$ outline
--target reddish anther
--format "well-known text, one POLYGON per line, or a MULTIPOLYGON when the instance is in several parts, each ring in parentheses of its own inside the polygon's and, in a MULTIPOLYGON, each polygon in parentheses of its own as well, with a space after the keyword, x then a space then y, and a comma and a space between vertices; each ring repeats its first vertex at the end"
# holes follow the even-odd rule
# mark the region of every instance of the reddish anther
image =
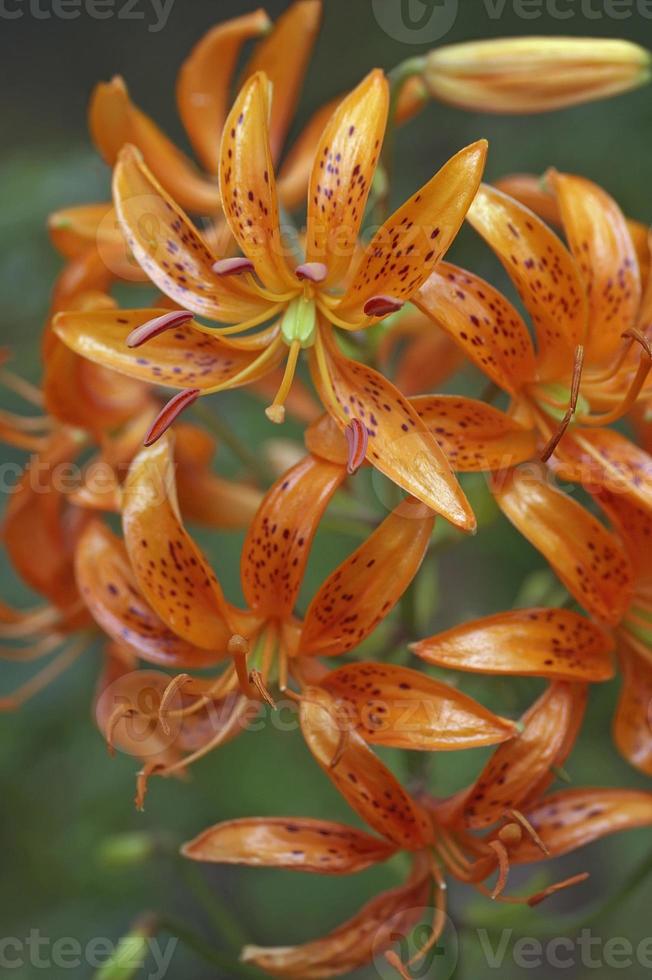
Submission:
POLYGON ((365 460, 369 438, 367 429, 363 422, 355 417, 346 427, 344 431, 347 443, 348 449, 347 472, 352 476, 358 470, 365 460))
POLYGON ((364 305, 364 313, 369 316, 381 317, 398 311, 404 306, 403 302, 391 296, 383 295, 378 295, 370 298, 364 305))
POLYGON ((211 268, 217 275, 221 276, 236 275, 253 272, 255 267, 253 262, 245 257, 232 257, 216 261, 211 268))
POLYGON ((318 262, 306 262, 296 267, 295 274, 299 280, 308 280, 315 283, 320 283, 325 279, 328 273, 327 267, 324 263, 318 262))
POLYGON ((164 332, 181 326, 193 319, 193 313, 186 310, 175 310, 155 318, 144 323, 130 332, 126 339, 126 345, 130 348, 136 348, 164 332))
POLYGON ((152 446, 169 428, 184 410, 195 402, 200 394, 200 389, 186 389, 176 394, 163 408, 148 431, 144 441, 144 446, 152 446))

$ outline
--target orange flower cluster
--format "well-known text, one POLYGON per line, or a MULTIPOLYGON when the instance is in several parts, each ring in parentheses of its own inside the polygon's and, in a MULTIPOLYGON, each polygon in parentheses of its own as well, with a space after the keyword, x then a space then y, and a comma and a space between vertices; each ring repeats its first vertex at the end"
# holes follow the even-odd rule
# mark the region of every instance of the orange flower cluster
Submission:
POLYGON ((321 20, 320 0, 296 0, 273 26, 262 10, 219 25, 201 39, 181 68, 177 88, 179 111, 201 172, 131 100, 122 78, 98 86, 91 100, 89 128, 113 175, 113 201, 58 211, 50 220, 51 239, 67 262, 55 286, 43 343, 42 391, 3 368, 2 382, 42 409, 41 416, 1 413, 0 439, 33 454, 6 509, 3 541, 14 570, 44 601, 28 611, 0 605, 1 657, 21 662, 55 656, 0 705, 12 709, 39 691, 101 636, 105 662, 95 702, 98 723, 107 744, 142 759, 136 801, 142 807, 149 778, 179 775, 284 699, 295 709, 308 751, 366 826, 366 830, 322 819, 245 818, 211 827, 182 848, 187 859, 343 875, 408 853, 406 882, 378 896, 331 934, 302 946, 244 949, 243 959, 275 977, 312 978, 341 975, 380 955, 402 977, 439 941, 445 922, 447 875, 496 900, 535 904, 586 875, 551 884, 526 898, 505 896, 511 865, 544 862, 618 830, 652 825, 652 792, 597 788, 550 789, 579 735, 590 686, 613 678, 615 650, 623 672, 613 738, 626 760, 652 776, 652 460, 647 451, 646 410, 652 396, 652 242, 641 223, 627 219, 607 192, 583 177, 549 170, 542 179, 519 173, 492 186, 482 182, 488 144, 482 139, 458 151, 392 215, 386 207, 390 168, 383 138, 435 98, 478 111, 542 111, 623 91, 649 77, 648 53, 626 42, 539 38, 444 47, 392 74, 371 70, 350 93, 318 109, 288 154, 281 156, 321 20), (577 608, 539 607, 501 612, 425 638, 399 631, 370 660, 368 640, 403 602, 432 546, 436 518, 469 533, 477 520, 456 474, 484 471, 498 507, 554 568, 577 608), (281 465, 268 446, 243 447, 240 479, 218 476, 211 465, 216 446, 200 397, 247 386, 277 424, 288 414, 303 425, 306 450, 286 442, 281 465), (382 521, 368 521, 360 545, 304 600, 300 599, 314 538, 338 500, 343 517, 360 515, 356 472, 370 466, 402 491, 382 521), (496 746, 472 785, 445 799, 427 784, 408 791, 373 750, 375 745, 424 753, 496 746), (495 675, 542 678, 546 689, 520 718, 503 718, 441 678, 449 671, 495 675), (494 285, 444 259, 465 218, 502 262, 531 322, 494 285), (187 523, 246 530, 239 569, 243 606, 230 602, 187 523), (483 399, 430 393, 471 361, 492 383, 483 399), (430 938, 410 961, 400 961, 395 935, 410 932, 424 906, 434 910, 430 938), (118 306, 113 286, 152 286, 149 306, 118 306), (230 90, 242 47, 258 38, 237 93, 230 90), (395 662, 398 639, 438 675, 395 662), (555 486, 556 478, 585 491, 582 503, 555 486), (305 356, 318 401, 300 377, 305 356))

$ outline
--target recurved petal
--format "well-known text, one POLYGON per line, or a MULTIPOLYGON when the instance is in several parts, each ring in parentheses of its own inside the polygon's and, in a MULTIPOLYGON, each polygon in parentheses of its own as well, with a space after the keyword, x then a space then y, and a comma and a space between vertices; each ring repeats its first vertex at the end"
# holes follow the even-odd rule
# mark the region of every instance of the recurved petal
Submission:
POLYGON ((498 505, 523 536, 546 558, 566 587, 582 606, 608 624, 618 623, 629 603, 632 586, 632 571, 624 549, 619 540, 579 503, 550 485, 540 471, 513 470, 498 475, 494 480, 492 489, 498 505))
POLYGON ((400 504, 376 529, 364 543, 329 576, 311 602, 305 617, 300 644, 300 654, 336 655, 354 648, 388 615, 416 575, 426 551, 434 524, 434 516, 429 509, 413 500, 407 499, 400 504))
POLYGON ((459 230, 480 184, 486 159, 487 145, 486 140, 480 140, 459 151, 417 192, 384 223, 369 244, 337 309, 345 316, 361 311, 366 301, 376 295, 387 295, 402 301, 409 299, 426 281, 439 260, 444 256, 459 230))
POLYGON ((304 441, 307 449, 314 455, 343 466, 347 465, 349 454, 346 438, 331 415, 327 413, 322 415, 307 427, 304 433, 304 441))
POLYGON ((266 494, 246 536, 242 552, 241 575, 243 592, 250 607, 264 615, 284 617, 292 612, 300 588, 313 539, 321 518, 331 498, 346 476, 346 468, 309 455, 281 477, 266 494))
POLYGON ((285 245, 280 233, 277 190, 269 142, 268 125, 270 92, 268 78, 261 72, 257 72, 245 83, 228 116, 221 141, 219 177, 224 212, 234 237, 245 254, 254 264, 258 274, 268 288, 282 292, 290 286, 296 286, 296 280, 289 270, 285 258, 285 245))
POLYGON ((638 590, 645 591, 652 586, 652 548, 649 544, 652 540, 652 514, 628 495, 614 491, 603 489, 594 495, 623 541, 629 558, 632 564, 638 590))
POLYGON ((188 642, 208 650, 223 653, 234 630, 230 628, 228 607, 219 584, 205 557, 183 526, 177 503, 171 440, 167 437, 140 452, 131 465, 123 490, 123 528, 128 553, 140 590, 156 612, 170 629, 188 642))
POLYGON ((175 201, 154 178, 134 146, 127 146, 120 153, 113 175, 113 193, 116 210, 124 235, 139 264, 158 288, 182 307, 213 320, 238 323, 263 314, 270 304, 253 295, 244 284, 236 282, 236 277, 220 277, 211 269, 217 257, 212 254, 199 232, 175 201))
POLYGON ((508 809, 518 809, 531 792, 550 771, 551 766, 559 763, 562 750, 565 755, 570 748, 565 742, 568 729, 576 730, 578 716, 581 717, 586 702, 586 685, 553 682, 522 718, 523 732, 496 749, 480 775, 473 785, 453 799, 457 802, 457 819, 462 819, 467 826, 476 829, 487 827, 498 821, 508 809))
POLYGON ((327 674, 321 685, 346 708, 352 722, 356 724, 358 733, 369 743, 416 750, 437 751, 455 750, 493 744, 513 737, 518 730, 511 721, 497 716, 465 694, 418 671, 396 665, 361 662, 342 667, 327 674))
POLYGON ((528 330, 519 313, 501 293, 482 279, 467 271, 443 262, 412 298, 415 305, 437 325, 453 338, 467 356, 495 383, 510 394, 515 395, 521 387, 534 379, 536 367, 534 351, 528 330))
POLYGON ((455 470, 467 472, 505 469, 531 459, 536 453, 536 433, 515 421, 505 413, 481 401, 455 396, 434 396, 426 395, 411 399, 411 404, 434 436, 455 470))
POLYGON ((259 42, 243 76, 247 78, 262 71, 271 83, 273 92, 269 125, 269 136, 272 158, 276 162, 281 154, 287 133, 293 118, 305 75, 320 26, 322 10, 321 0, 295 0, 277 20, 268 36, 259 42))
MULTIPOLYGON (((53 244, 59 253, 69 259, 76 258, 91 246, 96 246, 99 230, 110 220, 113 209, 112 202, 91 204, 62 209, 50 214, 48 218, 48 230, 53 244)), ((122 237, 116 225, 111 226, 111 237, 117 246, 122 237)))
POLYGON ((623 495, 652 514, 652 457, 619 432, 605 428, 574 428, 563 437, 551 462, 557 472, 562 479, 580 483, 590 492, 606 491, 623 495))
POLYGON ((621 754, 634 766, 648 775, 652 775, 652 662, 635 651, 624 639, 620 647, 620 658, 622 674, 622 685, 614 719, 614 740, 621 754))
POLYGON ((420 641, 412 646, 413 652, 428 663, 457 670, 495 674, 512 674, 520 676, 540 676, 559 680, 596 682, 610 679, 615 672, 610 654, 614 644, 608 633, 584 617, 569 610, 560 609, 533 608, 515 610, 472 621, 420 641))
POLYGON ((278 191, 280 199, 287 210, 293 210, 305 202, 315 154, 315 148, 327 124, 340 101, 336 99, 329 102, 319 108, 308 121, 283 161, 278 180, 278 191))
POLYGON ((385 860, 394 853, 395 847, 386 841, 345 825, 329 821, 303 818, 270 818, 238 819, 218 824, 206 830, 182 848, 182 855, 197 861, 282 868, 300 871, 336 875, 353 873, 385 860))
POLYGON ((138 148, 148 166, 157 179, 181 206, 203 215, 214 212, 220 208, 220 196, 216 184, 203 177, 188 158, 173 144, 148 116, 135 106, 129 96, 124 80, 116 75, 110 82, 97 84, 92 94, 89 109, 89 125, 92 139, 109 166, 113 166, 118 158, 120 151, 125 144, 132 144, 138 148))
POLYGON ((194 149, 208 173, 218 174, 220 140, 230 100, 230 82, 243 44, 251 38, 259 36, 271 28, 271 23, 263 8, 217 24, 201 38, 181 67, 177 80, 176 94, 179 113, 194 149))
POLYGON ((337 283, 343 279, 355 252, 358 234, 372 182, 386 125, 389 102, 388 84, 383 72, 377 69, 368 74, 358 86, 340 102, 323 132, 315 153, 308 195, 306 246, 306 260, 324 262, 328 266, 327 284, 337 283))
MULTIPOLYGON (((324 347, 317 352, 318 362, 311 361, 314 382, 321 394, 322 400, 341 428, 345 428, 349 419, 359 418, 367 428, 368 438, 366 459, 377 469, 407 492, 463 530, 474 530, 475 518, 442 450, 407 399, 385 378, 371 367, 349 359, 340 354, 331 338, 326 335, 324 347), (322 372, 327 372, 336 403, 322 381, 322 372)), ((320 346, 325 330, 317 340, 320 346)))
POLYGON ((393 775, 368 747, 336 699, 324 689, 309 686, 303 693, 300 710, 301 728, 308 747, 318 763, 350 805, 370 827, 398 847, 409 850, 419 850, 431 839, 432 829, 427 815, 402 787, 393 775))
MULTIPOLYGON (((183 389, 188 388, 212 389, 219 385, 226 388, 238 385, 237 376, 251 368, 261 351, 256 349, 244 350, 234 346, 230 340, 211 335, 188 322, 153 337, 138 349, 127 347, 127 338, 138 327, 170 311, 160 308, 153 309, 73 311, 59 314, 56 318, 54 328, 57 335, 71 350, 89 360, 127 376, 154 384, 183 389)), ((259 367, 243 376, 243 384, 257 379, 273 368, 284 354, 280 349, 276 360, 267 360, 259 367)), ((268 339, 273 340, 275 334, 271 331, 268 339)))
POLYGON ((586 357, 588 363, 603 363, 611 358, 622 344, 622 333, 635 324, 641 296, 641 283, 637 256, 624 215, 614 200, 600 187, 586 178, 553 171, 548 173, 547 178, 555 192, 560 207, 565 235, 576 262, 588 301, 588 327, 586 341, 586 357))
POLYGON ((532 319, 536 333, 538 353, 538 374, 540 380, 553 380, 561 374, 569 374, 572 367, 573 351, 585 339, 588 312, 584 286, 575 261, 558 237, 528 208, 489 185, 482 185, 468 213, 469 221, 495 252, 505 267, 532 319))
POLYGON ((536 214, 549 225, 556 226, 561 226, 561 217, 558 204, 555 196, 546 185, 542 176, 534 174, 522 173, 509 174, 493 182, 494 186, 505 194, 517 200, 536 214))
MULTIPOLYGON (((652 825, 652 793, 634 790, 602 788, 564 790, 552 794, 526 813, 526 817, 536 830, 553 857, 568 853, 611 833, 652 825)), ((510 862, 525 863, 541 860, 541 851, 528 836, 524 835, 520 844, 510 851, 510 862)))
POLYGON ((173 633, 151 608, 141 593, 122 542, 99 522, 94 521, 87 527, 77 547, 75 557, 77 582, 82 596, 93 617, 105 633, 115 641, 127 647, 142 659, 158 665, 180 668, 200 668, 212 665, 220 659, 220 654, 199 649, 173 633))
POLYGON ((287 947, 245 947, 242 958, 245 963, 253 963, 269 974, 285 980, 315 980, 349 973, 368 963, 374 956, 391 947, 401 937, 408 935, 420 920, 428 903, 430 884, 428 873, 411 876, 406 884, 382 893, 367 903, 359 913, 323 938, 299 946, 287 947))

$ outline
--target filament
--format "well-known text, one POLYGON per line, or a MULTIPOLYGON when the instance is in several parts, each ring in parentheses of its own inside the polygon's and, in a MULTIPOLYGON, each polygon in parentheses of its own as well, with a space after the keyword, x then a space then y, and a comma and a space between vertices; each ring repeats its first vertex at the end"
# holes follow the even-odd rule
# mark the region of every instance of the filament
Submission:
POLYGON ((582 345, 578 345, 575 352, 575 356, 569 403, 565 414, 559 425, 559 427, 546 446, 541 456, 542 461, 546 461, 551 457, 566 431, 572 419, 575 412, 579 395, 584 357, 584 349, 582 345))

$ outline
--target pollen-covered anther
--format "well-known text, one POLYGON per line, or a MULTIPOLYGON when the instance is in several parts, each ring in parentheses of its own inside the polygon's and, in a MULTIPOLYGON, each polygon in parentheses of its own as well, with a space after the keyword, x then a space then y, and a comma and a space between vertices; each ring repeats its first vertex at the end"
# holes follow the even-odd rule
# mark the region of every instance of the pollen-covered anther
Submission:
POLYGON ((318 262, 306 262, 296 267, 295 272, 296 277, 302 281, 307 280, 314 283, 319 283, 325 280, 328 273, 328 268, 324 263, 318 262))
POLYGON ((364 305, 364 313, 369 316, 378 317, 383 317, 401 310, 403 306, 403 302, 391 296, 385 295, 378 295, 370 298, 364 305))
POLYGON ((176 310, 162 315, 146 322, 130 332, 126 339, 126 346, 131 349, 139 347, 153 338, 167 331, 184 325, 193 319, 193 313, 186 310, 176 310))
POLYGON ((163 408, 150 428, 144 440, 144 445, 148 447, 154 444, 169 428, 184 410, 195 402, 201 393, 199 389, 185 389, 173 397, 163 408))
POLYGON ((363 422, 357 418, 353 418, 343 431, 347 442, 348 451, 347 468, 347 473, 351 475, 355 474, 365 461, 369 438, 367 429, 363 422))
POLYGON ((516 845, 522 840, 523 834, 523 828, 517 823, 510 822, 501 827, 498 833, 498 837, 503 844, 508 847, 516 845))
POLYGON ((249 644, 246 638, 239 634, 233 634, 228 642, 227 649, 229 655, 234 656, 246 657, 249 652, 249 644))
POLYGON ((215 262, 212 266, 212 271, 221 276, 237 275, 254 272, 255 267, 253 262, 245 257, 240 256, 222 259, 215 262))

